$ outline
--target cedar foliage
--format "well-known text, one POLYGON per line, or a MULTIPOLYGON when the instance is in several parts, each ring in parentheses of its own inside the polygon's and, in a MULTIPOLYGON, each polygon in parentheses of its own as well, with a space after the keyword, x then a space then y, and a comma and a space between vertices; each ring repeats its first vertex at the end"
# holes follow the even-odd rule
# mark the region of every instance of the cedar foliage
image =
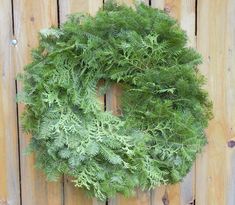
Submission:
POLYGON ((201 63, 201 57, 194 49, 186 47, 187 37, 176 21, 170 17, 165 12, 140 4, 134 9, 112 3, 106 3, 103 9, 99 11, 95 17, 82 14, 75 14, 70 16, 68 21, 59 28, 44 29, 40 33, 40 46, 32 52, 33 62, 27 66, 21 78, 23 82, 23 90, 19 95, 19 100, 27 106, 22 117, 22 124, 25 132, 33 134, 27 151, 36 153, 36 166, 44 170, 49 180, 55 180, 63 174, 73 177, 75 186, 82 187, 91 195, 103 200, 114 195, 118 192, 127 195, 133 194, 135 188, 151 189, 158 185, 178 182, 185 176, 190 169, 198 152, 200 152, 206 141, 204 130, 211 115, 211 104, 208 99, 207 92, 202 89, 204 78, 198 71, 196 67, 201 63), (113 116, 110 112, 102 110, 97 98, 97 84, 101 79, 106 81, 102 89, 104 93, 113 83, 119 83, 123 91, 121 102, 122 116, 113 116))

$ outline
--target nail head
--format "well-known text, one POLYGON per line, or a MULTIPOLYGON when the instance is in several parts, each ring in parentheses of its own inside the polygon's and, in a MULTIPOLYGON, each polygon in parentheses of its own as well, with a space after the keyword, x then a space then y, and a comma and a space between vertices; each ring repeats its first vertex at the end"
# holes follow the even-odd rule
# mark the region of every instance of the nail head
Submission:
POLYGON ((15 39, 14 38, 11 42, 11 44, 15 46, 16 44, 17 46, 18 41, 15 39))

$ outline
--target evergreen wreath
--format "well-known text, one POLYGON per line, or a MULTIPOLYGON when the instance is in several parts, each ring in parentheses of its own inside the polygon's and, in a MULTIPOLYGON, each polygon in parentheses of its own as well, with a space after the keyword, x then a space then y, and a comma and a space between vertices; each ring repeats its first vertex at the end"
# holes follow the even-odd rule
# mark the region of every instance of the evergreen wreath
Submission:
POLYGON ((25 104, 26 108, 22 116, 22 124, 25 132, 33 134, 28 150, 36 154, 36 166, 44 170, 49 180, 55 180, 63 174, 71 176, 76 186, 86 189, 89 194, 103 200, 118 193, 128 195, 133 194, 136 187, 150 189, 158 185, 179 182, 189 171, 198 153, 206 143, 204 131, 211 116, 211 104, 207 92, 203 90, 204 78, 198 71, 197 65, 201 63, 201 56, 193 49, 186 46, 187 37, 176 21, 170 17, 165 12, 140 4, 134 9, 112 3, 106 3, 103 9, 99 11, 95 17, 81 14, 71 15, 68 21, 59 28, 44 29, 40 33, 40 46, 32 52, 33 62, 26 66, 24 73, 21 77, 23 81, 23 89, 19 96, 19 100, 25 104), (122 90, 121 104, 122 112, 121 116, 114 116, 110 111, 103 111, 97 98, 97 83, 103 79, 105 83, 101 89, 103 95, 113 83, 118 83, 122 90))

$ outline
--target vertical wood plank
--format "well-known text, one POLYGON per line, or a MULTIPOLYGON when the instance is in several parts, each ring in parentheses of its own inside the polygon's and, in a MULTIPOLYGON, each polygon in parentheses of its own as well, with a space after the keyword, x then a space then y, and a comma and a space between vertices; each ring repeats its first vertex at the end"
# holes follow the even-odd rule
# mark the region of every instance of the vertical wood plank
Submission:
MULTIPOLYGON (((235 181, 234 177, 235 169, 235 151, 233 149, 229 149, 227 155, 228 160, 227 162, 227 166, 226 168, 228 172, 227 178, 228 182, 226 183, 228 183, 226 187, 226 204, 229 205, 234 205, 235 203, 235 181)), ((235 140, 235 138, 232 139, 235 140)), ((234 134, 233 135, 234 137, 234 134)))
MULTIPOLYGON (((30 50, 38 45, 38 31, 43 28, 48 27, 52 25, 57 25, 57 4, 56 0, 26 1, 28 0, 13 0, 14 10, 14 20, 15 36, 18 42, 18 43, 14 50, 16 59, 15 69, 19 72, 23 72, 23 67, 31 61, 30 50)), ((25 156, 23 152, 30 140, 30 136, 25 135, 22 131, 20 128, 20 146, 21 154, 20 158, 21 164, 21 176, 22 198, 22 205, 53 205, 55 204, 62 205, 63 201, 62 188, 62 182, 47 182, 44 175, 41 171, 34 168, 34 156, 25 156)), ((19 107, 19 114, 21 114, 24 108, 20 103, 19 107)), ((18 83, 18 89, 21 90, 21 85, 18 83)))
POLYGON ((74 188, 74 183, 72 183, 70 178, 65 176, 64 185, 64 205, 92 205, 92 200, 86 196, 86 194, 82 190, 75 187, 74 188))
POLYGON ((163 10, 164 9, 165 1, 166 0, 151 0, 151 7, 156 8, 163 10))
MULTIPOLYGON (((227 44, 228 48, 227 49, 227 55, 228 61, 227 66, 226 85, 228 94, 227 101, 228 126, 229 133, 228 134, 229 138, 228 143, 231 142, 235 141, 235 127, 234 129, 235 123, 235 71, 234 67, 235 67, 235 16, 235 2, 232 0, 228 0, 227 7, 227 14, 228 16, 226 21, 228 25, 227 26, 227 39, 228 37, 227 44)), ((226 169, 228 170, 227 175, 227 183, 228 183, 226 187, 226 203, 227 205, 231 205, 235 204, 235 169, 235 149, 233 148, 232 150, 230 147, 227 153, 227 165, 226 169)))
MULTIPOLYGON (((172 193, 177 196, 181 193, 179 193, 180 189, 178 183, 177 185, 169 186, 168 187, 163 185, 160 186, 151 191, 151 205, 167 205, 170 203, 172 203, 172 199, 173 199, 173 203, 174 205, 178 205, 179 204, 178 196, 177 199, 176 200, 172 194, 172 193), (169 197, 169 193, 170 191, 170 195, 169 197)), ((177 13, 179 12, 171 11, 177 9, 178 11, 178 7, 179 6, 175 7, 175 3, 174 1, 172 6, 172 4, 173 3, 168 0, 152 0, 151 2, 151 6, 154 8, 163 9, 167 11, 169 13, 174 17, 176 18, 178 16, 174 14, 177 13)))
MULTIPOLYGON (((165 11, 169 13, 170 15, 171 16, 176 19, 180 22, 180 18, 181 4, 181 0, 176 1, 174 0, 165 0, 165 4, 164 7, 165 11)), ((180 184, 178 183, 179 184, 170 185, 166 186, 167 200, 168 200, 170 204, 179 205, 180 205, 180 184)), ((164 201, 164 196, 163 199, 164 201)))
MULTIPOLYGON (((195 194, 195 166, 192 169, 180 184, 171 185, 167 186, 161 186, 152 191, 152 205, 164 204, 171 203, 169 204, 180 205, 190 204, 194 200, 195 194)), ((196 15, 195 12, 196 1, 194 0, 152 0, 152 7, 156 8, 163 9, 167 12, 173 17, 177 19, 181 26, 187 33, 189 40, 188 46, 195 47, 196 43, 195 32, 195 19, 196 15)))
POLYGON ((0 0, 0 23, 1 27, 0 32, 0 73, 1 71, 0 80, 0 160, 1 164, 0 175, 0 204, 20 205, 19 163, 18 148, 17 115, 15 97, 16 92, 15 85, 15 74, 13 65, 13 61, 11 40, 13 39, 12 20, 12 16, 11 1, 0 0))
POLYGON ((136 196, 127 198, 121 195, 116 195, 118 196, 112 199, 109 199, 109 201, 108 205, 150 205, 150 192, 145 192, 138 190, 136 192, 136 196))
POLYGON ((164 7, 164 8, 170 15, 171 16, 178 20, 180 23, 181 5, 182 0, 165 0, 164 7))
MULTIPOLYGON (((194 0, 165 0, 165 7, 167 12, 173 17, 177 19, 181 26, 186 32, 189 40, 188 45, 194 47, 195 45, 195 16, 196 18, 195 9, 196 1, 194 0)), ((182 182, 168 187, 167 189, 169 198, 169 202, 175 204, 179 204, 183 205, 192 203, 194 199, 195 195, 195 167, 193 166, 191 171, 188 174, 183 180, 182 182)))
MULTIPOLYGON (((119 194, 115 197, 110 199, 109 200, 108 204, 111 205, 150 205, 150 192, 148 191, 142 191, 138 189, 137 191, 136 189, 136 196, 127 198, 119 194)), ((121 94, 121 90, 119 86, 116 84, 115 84, 107 91, 106 96, 106 109, 109 111, 113 111, 111 112, 115 115, 119 115, 121 110, 119 100, 121 94)), ((129 6, 133 6, 135 2, 131 0, 119 0, 118 2, 129 6)), ((143 0, 139 2, 142 2, 147 4, 150 2, 143 0)))
POLYGON ((189 43, 188 41, 188 46, 196 48, 196 38, 195 33, 196 25, 196 0, 181 0, 180 7, 180 16, 179 21, 182 28, 182 29, 186 31, 188 37, 189 43))
POLYGON ((59 0, 60 19, 62 23, 66 20, 68 14, 70 14, 76 12, 81 12, 88 13, 92 15, 96 15, 94 14, 101 8, 103 4, 103 0, 59 0))
MULTIPOLYGON (((152 190, 151 191, 151 205, 165 205, 164 202, 164 200, 167 200, 166 203, 168 202, 168 197, 166 189, 166 186, 162 185, 163 186, 160 186, 152 190)), ((165 0, 151 0, 151 7, 156 8, 163 10, 164 10, 165 4, 165 0)))
POLYGON ((195 170, 195 166, 194 164, 191 170, 184 178, 180 185, 180 204, 183 205, 188 205, 193 204, 196 196, 195 195, 195 188, 196 184, 195 179, 196 175, 195 170))
MULTIPOLYGON (((197 17, 198 15, 197 24, 197 48, 199 51, 203 56, 203 63, 204 64, 199 67, 201 72, 206 76, 210 76, 208 70, 210 62, 209 49, 209 45, 206 40, 209 40, 209 18, 210 8, 209 1, 207 0, 208 1, 203 1, 203 6, 201 1, 198 1, 198 6, 197 10, 198 12, 197 17), (202 25, 204 25, 204 27, 202 30, 202 25)), ((207 177, 208 163, 208 156, 207 151, 209 146, 212 146, 208 144, 204 151, 204 153, 200 155, 197 159, 196 166, 196 203, 200 205, 205 204, 207 204, 208 183, 209 179, 211 181, 209 177, 207 177)), ((207 82, 206 88, 208 89, 209 87, 209 83, 210 79, 208 79, 207 82)), ((208 136, 208 132, 207 130, 207 134, 208 136)))
POLYGON ((196 176, 196 201, 198 205, 211 204, 215 205, 226 204, 230 205, 235 203, 234 195, 233 191, 235 186, 234 180, 234 160, 235 152, 234 148, 235 110, 234 104, 235 94, 235 86, 234 82, 235 78, 234 67, 235 63, 234 59, 235 43, 234 20, 235 2, 230 0, 222 1, 216 0, 212 2, 208 0, 198 0, 198 26, 197 45, 198 49, 204 58, 204 62, 200 69, 207 77, 207 83, 206 87, 209 91, 210 96, 213 102, 213 107, 214 119, 211 121, 207 130, 208 144, 204 152, 197 161, 196 176))
MULTIPOLYGON (((196 47, 196 38, 195 34, 196 24, 195 26, 196 20, 196 0, 181 0, 180 7, 180 17, 179 21, 182 28, 186 31, 188 38, 188 46, 192 47, 196 47)), ((194 165, 191 170, 183 180, 180 185, 180 203, 181 205, 190 204, 194 203, 195 195, 195 165, 194 165)))
POLYGON ((152 190, 151 191, 151 205, 167 205, 168 201, 169 202, 168 198, 168 194, 166 190, 166 187, 162 185, 163 186, 160 186, 152 190))
MULTIPOLYGON (((119 194, 116 197, 109 199, 108 204, 111 205, 150 205, 150 192, 148 191, 145 192, 138 189, 137 191, 136 189, 136 196, 127 198, 119 194)), ((112 114, 116 115, 120 115, 121 113, 121 109, 119 99, 120 99, 121 91, 122 93, 120 86, 119 88, 118 84, 115 84, 111 86, 106 93, 106 110, 112 112, 112 114)))
MULTIPOLYGON (((95 14, 103 5, 103 0, 59 0, 60 22, 62 23, 66 21, 67 17, 67 15, 72 13, 79 12, 89 13, 91 15, 95 15, 95 14)), ((64 205, 104 205, 104 203, 100 202, 96 199, 95 198, 91 199, 86 196, 85 192, 81 189, 76 188, 69 178, 65 176, 64 185, 64 205)), ((100 101, 104 109, 104 96, 98 96, 100 101)), ((102 85, 105 82, 99 82, 98 87, 102 85)))

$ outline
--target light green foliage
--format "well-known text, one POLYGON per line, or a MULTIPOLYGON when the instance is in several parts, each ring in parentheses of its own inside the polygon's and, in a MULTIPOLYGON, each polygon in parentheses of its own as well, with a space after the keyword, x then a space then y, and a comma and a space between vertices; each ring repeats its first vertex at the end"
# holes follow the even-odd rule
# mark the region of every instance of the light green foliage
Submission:
POLYGON ((142 5, 137 6, 135 10, 108 2, 103 9, 99 11, 95 17, 78 14, 70 16, 69 20, 60 28, 44 29, 40 34, 40 46, 32 52, 33 62, 26 67, 22 78, 24 87, 18 98, 27 105, 21 120, 25 131, 33 135, 28 149, 35 153, 37 166, 45 171, 49 179, 56 180, 60 175, 65 174, 73 177, 76 186, 86 189, 89 194, 103 200, 107 197, 114 196, 117 192, 127 195, 131 195, 136 187, 149 189, 161 184, 180 182, 190 169, 197 153, 201 151, 206 142, 204 130, 211 115, 211 105, 206 93, 202 88, 205 80, 195 67, 202 62, 200 55, 193 49, 186 47, 187 37, 175 20, 171 18, 162 11, 142 5), (119 83, 123 91, 121 102, 123 113, 120 117, 114 116, 108 111, 103 112, 97 98, 96 84, 102 79, 106 81, 103 92, 114 83, 119 83))

